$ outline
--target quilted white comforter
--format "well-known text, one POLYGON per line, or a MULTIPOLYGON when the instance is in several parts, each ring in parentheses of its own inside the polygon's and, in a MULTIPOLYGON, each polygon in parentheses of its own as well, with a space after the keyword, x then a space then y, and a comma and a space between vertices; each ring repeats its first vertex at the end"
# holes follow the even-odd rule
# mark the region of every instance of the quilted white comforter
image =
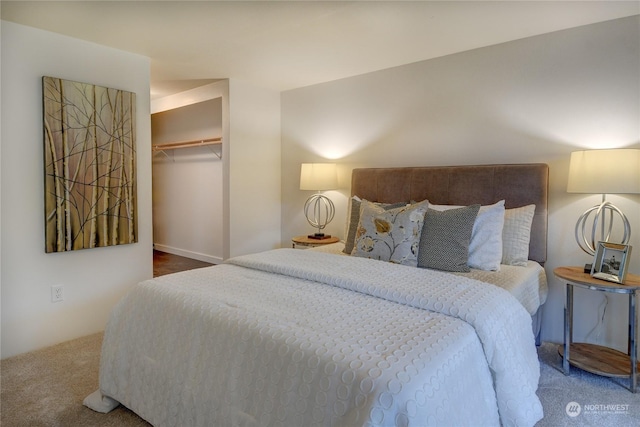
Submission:
POLYGON ((542 407, 535 393, 538 384, 539 366, 528 312, 507 292, 492 285, 454 275, 359 258, 292 249, 281 249, 232 259, 223 265, 165 276, 138 284, 115 308, 106 329, 102 353, 99 390, 84 401, 87 406, 100 410, 101 404, 112 399, 127 406, 155 426, 375 426, 482 425, 533 426, 542 416, 542 407))

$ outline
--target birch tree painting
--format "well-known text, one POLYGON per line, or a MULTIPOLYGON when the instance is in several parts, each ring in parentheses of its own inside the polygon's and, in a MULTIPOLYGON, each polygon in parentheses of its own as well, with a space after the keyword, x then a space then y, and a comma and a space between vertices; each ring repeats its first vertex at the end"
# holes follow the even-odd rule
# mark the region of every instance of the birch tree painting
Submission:
POLYGON ((43 77, 45 191, 45 230, 46 252, 61 252, 89 248, 133 243, 137 242, 137 221, 135 125, 136 105, 135 93, 49 77, 43 77))

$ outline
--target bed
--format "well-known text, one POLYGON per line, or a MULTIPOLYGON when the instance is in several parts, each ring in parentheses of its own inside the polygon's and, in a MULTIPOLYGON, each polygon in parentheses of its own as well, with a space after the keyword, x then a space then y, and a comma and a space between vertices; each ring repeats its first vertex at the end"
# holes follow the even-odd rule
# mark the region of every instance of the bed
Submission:
POLYGON ((122 403, 155 426, 407 426, 478 425, 533 426, 542 416, 542 407, 536 395, 539 373, 534 333, 537 314, 547 295, 543 265, 546 255, 548 166, 541 164, 439 167, 355 169, 352 176, 352 195, 359 197, 360 209, 352 209, 348 224, 360 216, 352 243, 348 226, 344 244, 320 250, 281 249, 232 258, 222 265, 164 276, 137 284, 114 309, 106 328, 101 358, 99 389, 84 400, 88 407, 105 413, 122 403), (501 236, 505 241, 515 239, 520 252, 526 243, 525 259, 503 259, 513 251, 502 248, 498 267, 449 272, 445 265, 462 266, 449 249, 450 234, 466 240, 469 265, 479 220, 498 208, 502 208, 504 231, 510 214, 517 236, 501 236), (408 222, 390 225, 373 221, 379 235, 408 237, 393 253, 401 258, 381 260, 365 220, 371 211, 408 222), (537 277, 530 286, 512 286, 511 274, 537 277), (447 246, 421 246, 426 241, 433 245, 435 236, 443 238, 447 246), (456 226, 441 230, 454 217, 456 226), (522 233, 522 217, 527 217, 526 232, 522 233))

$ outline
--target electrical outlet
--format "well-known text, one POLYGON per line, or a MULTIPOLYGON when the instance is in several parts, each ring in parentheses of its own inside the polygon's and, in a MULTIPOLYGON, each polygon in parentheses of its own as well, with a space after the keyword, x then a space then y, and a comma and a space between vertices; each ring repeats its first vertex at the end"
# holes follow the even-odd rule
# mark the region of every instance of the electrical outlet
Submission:
POLYGON ((59 302, 63 301, 63 289, 64 289, 62 285, 55 285, 51 286, 51 302, 59 302))

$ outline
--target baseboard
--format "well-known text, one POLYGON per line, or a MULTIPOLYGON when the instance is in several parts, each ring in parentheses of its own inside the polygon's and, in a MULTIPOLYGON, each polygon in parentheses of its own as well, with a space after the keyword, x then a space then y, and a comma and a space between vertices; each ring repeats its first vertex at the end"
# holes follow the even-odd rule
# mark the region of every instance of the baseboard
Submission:
POLYGON ((200 253, 177 248, 155 243, 153 245, 154 249, 159 251, 168 253, 193 259, 214 264, 220 264, 223 262, 222 258, 200 253))

